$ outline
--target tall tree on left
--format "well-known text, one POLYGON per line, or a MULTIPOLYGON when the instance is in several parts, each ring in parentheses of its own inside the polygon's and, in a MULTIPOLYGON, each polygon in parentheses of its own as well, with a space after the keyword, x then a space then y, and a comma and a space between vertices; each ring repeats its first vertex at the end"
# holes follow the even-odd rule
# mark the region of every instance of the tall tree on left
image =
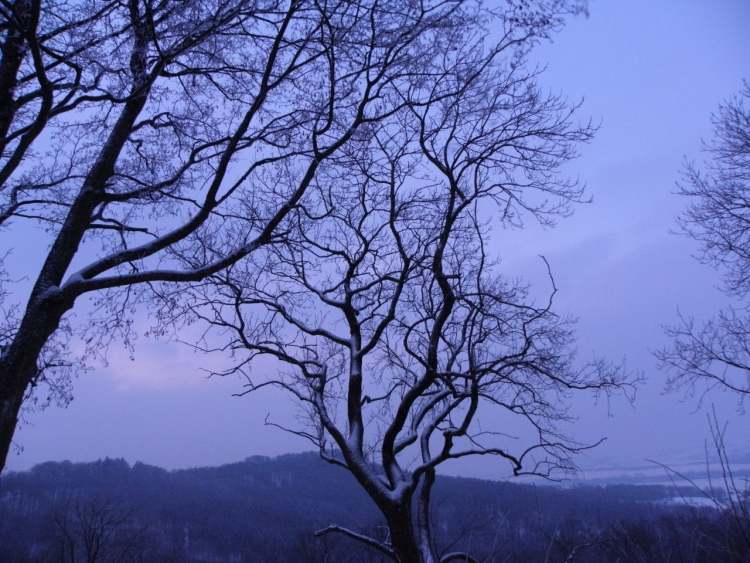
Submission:
MULTIPOLYGON (((40 265, 25 296, 5 306, 0 331, 0 470, 4 467, 22 406, 33 390, 66 363, 60 353, 60 331, 78 298, 94 292, 119 305, 107 329, 116 329, 138 288, 158 289, 161 283, 195 282, 216 273, 285 235, 287 218, 329 157, 340 151, 375 123, 400 127, 398 116, 405 104, 420 106, 450 96, 455 86, 444 73, 428 73, 451 49, 450 37, 478 24, 476 2, 431 0, 405 5, 402 1, 317 0, 0 0, 0 224, 2 245, 7 252, 30 220, 51 235, 50 245, 37 257, 40 265)), ((4 269, 1 280, 19 277, 4 269)))

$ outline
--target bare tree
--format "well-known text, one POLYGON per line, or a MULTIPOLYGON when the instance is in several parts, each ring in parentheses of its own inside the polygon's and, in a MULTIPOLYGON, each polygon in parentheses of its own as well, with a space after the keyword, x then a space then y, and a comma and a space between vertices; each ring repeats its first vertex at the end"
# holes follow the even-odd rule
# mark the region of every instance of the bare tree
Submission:
POLYGON ((570 5, 542 3, 495 14, 494 25, 500 28, 496 45, 486 45, 481 31, 451 35, 452 48, 437 67, 455 82, 454 93, 425 104, 411 104, 399 115, 401 128, 375 123, 330 159, 291 215, 287 235, 241 264, 236 264, 183 291, 165 293, 164 322, 202 320, 208 328, 200 350, 230 352, 237 361, 219 375, 244 374, 248 393, 267 387, 285 389, 302 409, 299 427, 267 422, 311 441, 325 460, 348 469, 382 512, 388 531, 385 541, 337 524, 318 531, 316 535, 342 534, 400 562, 471 561, 469 553, 443 553, 432 535, 430 501, 438 467, 455 459, 487 455, 508 463, 515 475, 544 475, 572 469, 572 455, 587 447, 564 436, 560 424, 571 419, 565 403, 570 393, 624 391, 630 384, 621 371, 599 361, 576 363, 571 323, 553 312, 554 280, 547 298, 533 298, 529 287, 499 272, 489 227, 490 222, 519 225, 529 215, 548 225, 583 197, 581 186, 560 176, 559 167, 575 155, 576 145, 592 137, 591 126, 576 124, 575 106, 539 90, 525 60, 530 46, 560 24, 570 5), (278 363, 257 377, 250 369, 261 356, 278 363))
POLYGON ((715 407, 707 417, 710 439, 706 440, 705 453, 705 476, 708 486, 701 486, 696 480, 666 464, 656 461, 650 461, 665 470, 673 485, 676 492, 686 505, 690 502, 679 489, 678 484, 688 485, 699 498, 703 498, 719 515, 717 523, 719 532, 707 538, 711 550, 732 561, 741 561, 750 554, 750 479, 737 474, 730 459, 726 443, 728 423, 720 423, 715 407))
POLYGON ((109 498, 94 498, 86 500, 72 498, 67 499, 56 508, 53 517, 57 560, 67 563, 85 562, 90 563, 109 561, 135 561, 143 559, 146 527, 138 523, 132 510, 109 498))
MULTIPOLYGON (((713 319, 700 323, 691 317, 680 315, 678 324, 666 328, 666 333, 672 340, 671 345, 655 352, 661 368, 669 371, 668 388, 703 395, 714 389, 730 392, 737 397, 739 410, 744 409, 744 402, 750 394, 750 316, 746 301, 750 286, 750 83, 744 82, 742 90, 721 105, 713 118, 714 138, 704 144, 707 161, 701 166, 691 162, 687 165, 677 193, 690 199, 690 205, 678 220, 682 232, 701 244, 700 260, 724 271, 724 293, 738 301, 737 305, 719 311, 713 319)), ((707 498, 720 514, 718 532, 708 539, 713 552, 732 560, 743 560, 750 548, 750 515, 748 511, 748 483, 741 484, 731 464, 725 442, 726 424, 721 425, 714 409, 708 417, 710 440, 718 469, 718 486, 706 447, 706 473, 709 489, 702 488, 687 476, 663 464, 659 464, 674 478, 684 481, 707 498)))
MULTIPOLYGON (((708 159, 702 166, 692 163, 687 165, 678 193, 690 200, 690 206, 677 221, 682 231, 701 245, 701 260, 724 270, 725 292, 743 302, 750 290, 750 86, 746 81, 741 92, 720 106, 713 118, 714 138, 703 145, 708 159)), ((671 373, 668 384, 671 388, 705 392, 715 388, 732 392, 738 396, 741 405, 750 392, 750 321, 747 304, 741 304, 719 312, 714 319, 699 324, 691 316, 681 316, 677 324, 665 329, 673 344, 655 353, 661 366, 671 373)))
POLYGON ((474 29, 488 12, 469 1, 247 0, 176 1, 144 0, 22 0, 1 3, 3 49, 0 76, 2 150, 0 154, 0 220, 7 233, 22 220, 35 220, 53 235, 27 298, 3 324, 0 363, 0 469, 4 466, 21 408, 37 384, 52 381, 68 368, 63 331, 68 313, 81 296, 96 293, 108 308, 90 346, 97 349, 115 334, 129 331, 128 312, 148 284, 199 281, 243 259, 284 234, 286 221, 326 162, 374 124, 387 123, 398 129, 400 108, 432 102, 449 94, 453 85, 441 64, 451 56, 451 38, 474 29))

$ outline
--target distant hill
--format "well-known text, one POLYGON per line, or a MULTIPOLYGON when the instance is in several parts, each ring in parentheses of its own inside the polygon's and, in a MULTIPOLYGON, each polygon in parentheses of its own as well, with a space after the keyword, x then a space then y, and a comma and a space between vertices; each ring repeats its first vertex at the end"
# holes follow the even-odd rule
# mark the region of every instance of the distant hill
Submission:
MULTIPOLYGON (((140 463, 132 465, 121 459, 106 459, 91 463, 45 462, 26 472, 9 473, 0 478, 0 562, 87 561, 86 537, 101 536, 96 561, 269 561, 380 561, 379 557, 346 539, 316 539, 312 532, 333 522, 375 535, 384 534, 375 508, 346 471, 326 463, 313 453, 280 456, 275 458, 255 457, 227 465, 169 471, 140 463)), ((616 485, 565 488, 448 477, 440 477, 436 486, 434 521, 440 547, 463 546, 493 561, 522 561, 563 560, 581 537, 589 537, 625 523, 651 522, 675 513, 662 503, 675 494, 669 487, 616 485)))

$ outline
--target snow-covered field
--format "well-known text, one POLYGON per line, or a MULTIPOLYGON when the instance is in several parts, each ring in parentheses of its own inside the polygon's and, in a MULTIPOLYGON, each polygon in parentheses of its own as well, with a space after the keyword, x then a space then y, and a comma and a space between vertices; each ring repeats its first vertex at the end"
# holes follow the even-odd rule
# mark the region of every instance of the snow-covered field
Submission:
MULTIPOLYGON (((692 483, 700 487, 721 486, 723 481, 722 467, 717 463, 706 464, 705 462, 671 463, 645 461, 642 465, 623 467, 603 466, 583 468, 577 480, 590 484, 627 484, 650 485, 673 485, 688 486, 692 483)), ((750 463, 733 463, 731 467, 735 482, 739 486, 750 480, 750 463)))
POLYGON ((592 485, 610 485, 617 484, 640 485, 658 485, 675 488, 675 495, 665 503, 677 505, 706 506, 717 506, 717 501, 722 502, 722 491, 731 490, 739 492, 750 491, 750 462, 747 455, 736 454, 730 457, 741 461, 731 463, 731 474, 723 471, 721 464, 716 461, 695 459, 691 460, 684 459, 667 462, 663 460, 644 460, 640 463, 617 463, 613 461, 599 465, 593 465, 583 468, 573 483, 592 485), (717 495, 712 496, 706 493, 710 490, 719 491, 717 495), (685 492, 685 488, 692 489, 692 492, 685 492))

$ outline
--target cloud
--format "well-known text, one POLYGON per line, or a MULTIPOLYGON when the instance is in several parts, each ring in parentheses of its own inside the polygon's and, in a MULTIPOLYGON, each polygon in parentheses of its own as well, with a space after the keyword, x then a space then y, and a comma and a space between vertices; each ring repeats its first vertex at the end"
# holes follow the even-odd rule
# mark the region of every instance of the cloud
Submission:
POLYGON ((94 370, 112 379, 117 390, 145 389, 152 390, 163 390, 196 385, 205 381, 207 374, 205 370, 207 364, 205 355, 193 351, 185 345, 173 342, 151 341, 137 343, 133 357, 124 347, 111 350, 108 355, 108 363, 106 367, 94 370))

